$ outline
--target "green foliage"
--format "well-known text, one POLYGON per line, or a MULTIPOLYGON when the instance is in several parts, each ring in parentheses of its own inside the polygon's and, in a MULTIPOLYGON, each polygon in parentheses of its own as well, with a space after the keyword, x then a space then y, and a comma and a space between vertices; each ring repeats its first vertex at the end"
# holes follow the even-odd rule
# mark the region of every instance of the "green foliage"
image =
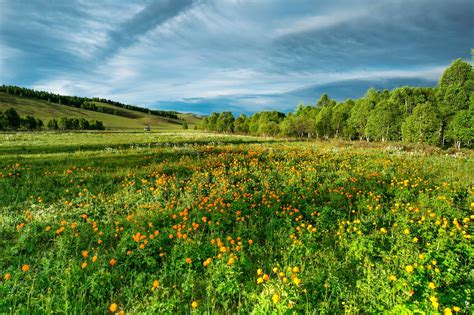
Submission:
POLYGON ((249 131, 249 123, 248 119, 246 115, 242 113, 234 122, 234 129, 236 133, 248 133, 249 131))
POLYGON ((447 138, 455 143, 455 145, 459 150, 461 147, 461 145, 465 145, 469 146, 474 139, 474 108, 472 105, 469 109, 458 111, 450 122, 447 129, 447 138))
POLYGON ((401 127, 403 120, 403 109, 393 101, 385 100, 378 103, 372 111, 371 111, 367 121, 366 133, 369 137, 378 141, 395 140, 400 140, 401 134, 401 127))
POLYGON ((428 102, 419 105, 415 108, 413 114, 406 119, 402 126, 402 138, 404 142, 423 143, 434 145, 439 144, 439 135, 441 123, 441 120, 439 116, 438 109, 430 103, 428 102))
POLYGON ((461 59, 457 59, 452 62, 450 66, 446 69, 440 79, 439 83, 439 87, 448 87, 454 85, 464 86, 467 81, 472 79, 472 66, 468 63, 461 59))
POLYGON ((94 120, 88 121, 82 118, 80 119, 74 118, 62 117, 57 120, 52 118, 48 123, 47 127, 51 130, 64 130, 62 131, 69 130, 105 130, 104 124, 100 121, 94 120))
POLYGON ((43 125, 42 120, 32 116, 28 116, 21 118, 14 108, 8 108, 3 114, 0 110, 0 130, 20 130, 18 129, 27 130, 38 130, 42 129, 43 125))

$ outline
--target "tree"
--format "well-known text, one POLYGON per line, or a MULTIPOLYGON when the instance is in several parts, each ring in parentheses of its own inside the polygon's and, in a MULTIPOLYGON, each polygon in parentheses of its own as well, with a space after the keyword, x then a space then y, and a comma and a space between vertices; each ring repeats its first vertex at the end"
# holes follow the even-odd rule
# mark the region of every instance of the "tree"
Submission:
POLYGON ((456 148, 460 149, 462 144, 469 146, 474 139, 474 107, 470 107, 469 109, 460 111, 453 117, 449 124, 446 132, 448 139, 452 140, 456 148))
POLYGON ((429 102, 417 105, 414 110, 412 115, 407 118, 402 124, 402 139, 406 142, 425 143, 435 145, 439 143, 439 127, 441 120, 437 107, 429 102))
POLYGON ((390 100, 397 104, 401 108, 403 109, 405 117, 411 115, 416 105, 429 101, 432 102, 434 101, 434 92, 432 88, 411 87, 405 86, 400 88, 394 89, 390 94, 390 100))
POLYGON ((89 121, 85 120, 87 119, 81 118, 79 121, 79 129, 82 130, 88 130, 90 129, 90 125, 89 121))
POLYGON ((186 120, 185 119, 182 123, 182 127, 185 131, 186 130, 188 129, 188 125, 186 120))
POLYGON ((71 130, 72 128, 71 121, 66 117, 61 117, 58 121, 58 129, 61 130, 71 130))
POLYGON ((6 110, 3 115, 4 119, 4 123, 7 128, 16 129, 18 129, 19 128, 21 123, 21 119, 20 117, 14 108, 10 108, 6 110))
POLYGON ((246 115, 242 113, 234 122, 234 131, 240 133, 248 133, 249 131, 249 127, 248 120, 246 115))
POLYGON ((221 132, 229 133, 233 132, 234 125, 233 127, 234 119, 233 114, 230 112, 221 112, 217 119, 216 126, 216 131, 221 132))
POLYGON ((348 120, 350 116, 351 110, 355 104, 353 100, 349 99, 342 103, 338 103, 334 108, 332 112, 331 123, 333 127, 334 132, 334 136, 337 138, 340 134, 347 135, 348 120))
POLYGON ((320 137, 328 138, 331 133, 332 135, 333 131, 333 127, 331 123, 332 117, 332 109, 329 105, 321 108, 321 109, 316 117, 315 126, 317 136, 320 137))
POLYGON ((48 121, 47 128, 51 130, 58 130, 59 126, 58 128, 58 121, 56 119, 52 119, 48 121))
POLYGON ((467 81, 472 79, 472 67, 469 63, 464 61, 461 59, 455 59, 451 64, 444 72, 441 77, 438 86, 441 87, 445 87, 457 84, 464 86, 467 81))
POLYGON ((349 119, 350 128, 354 130, 355 134, 351 135, 351 137, 358 137, 361 141, 364 137, 368 142, 369 136, 366 132, 367 121, 371 111, 372 111, 378 101, 378 97, 377 92, 373 89, 369 89, 366 94, 364 98, 356 100, 355 104, 352 108, 349 119))
POLYGON ((366 133, 369 137, 375 140, 380 140, 383 142, 387 140, 399 140, 401 135, 401 127, 403 120, 403 110, 395 102, 388 100, 380 101, 371 112, 367 120, 366 133))
POLYGON ((217 125, 217 121, 219 116, 218 113, 214 112, 209 116, 208 121, 208 130, 212 131, 216 131, 217 125))
POLYGON ((208 129, 208 119, 209 118, 205 117, 201 120, 199 127, 202 130, 207 131, 208 129))
POLYGON ((474 70, 470 64, 459 59, 457 59, 445 70, 439 82, 436 93, 441 120, 439 130, 440 145, 444 146, 446 138, 445 132, 450 121, 457 112, 468 108, 470 95, 472 95, 474 91, 474 70))
MULTIPOLYGON (((283 133, 288 136, 295 136, 302 137, 309 134, 312 128, 310 118, 306 116, 289 113, 287 117, 283 120, 280 126, 283 133)), ((295 111, 298 112, 298 110, 295 111)))
POLYGON ((37 129, 37 120, 35 117, 31 116, 26 116, 26 117, 21 119, 21 123, 20 124, 22 128, 28 130, 32 130, 37 129))

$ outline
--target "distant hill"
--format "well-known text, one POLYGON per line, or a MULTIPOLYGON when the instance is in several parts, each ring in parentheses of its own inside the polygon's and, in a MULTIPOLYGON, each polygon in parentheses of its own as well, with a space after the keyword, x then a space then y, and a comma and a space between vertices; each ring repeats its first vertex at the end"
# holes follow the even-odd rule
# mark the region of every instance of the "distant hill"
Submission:
POLYGON ((43 120, 46 125, 49 120, 53 118, 65 117, 74 118, 84 118, 88 120, 99 120, 103 122, 106 129, 113 130, 142 130, 147 125, 151 126, 151 130, 176 130, 182 128, 182 120, 186 120, 189 129, 193 129, 195 125, 199 124, 200 118, 192 114, 183 114, 175 112, 159 111, 150 110, 151 112, 160 113, 174 117, 172 118, 156 114, 146 113, 147 109, 115 102, 99 99, 87 99, 87 107, 95 109, 93 110, 82 108, 74 104, 61 104, 28 96, 22 96, 0 91, 0 111, 4 111, 9 108, 13 107, 21 116, 31 115, 43 120), (112 103, 120 104, 124 106, 118 106, 112 103))

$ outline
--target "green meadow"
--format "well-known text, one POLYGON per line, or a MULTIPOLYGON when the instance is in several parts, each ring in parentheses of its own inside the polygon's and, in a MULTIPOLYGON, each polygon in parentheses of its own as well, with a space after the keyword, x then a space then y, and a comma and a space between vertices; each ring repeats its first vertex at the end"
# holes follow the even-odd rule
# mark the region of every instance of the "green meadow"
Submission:
POLYGON ((226 313, 280 314, 307 313, 468 314, 472 312, 472 227, 474 200, 472 188, 474 161, 470 150, 452 152, 427 146, 339 141, 308 141, 246 136, 199 133, 193 131, 151 132, 109 131, 60 133, 52 132, 0 133, 0 313, 25 314, 56 313, 79 314, 92 313, 147 314, 190 313, 203 314, 226 313))

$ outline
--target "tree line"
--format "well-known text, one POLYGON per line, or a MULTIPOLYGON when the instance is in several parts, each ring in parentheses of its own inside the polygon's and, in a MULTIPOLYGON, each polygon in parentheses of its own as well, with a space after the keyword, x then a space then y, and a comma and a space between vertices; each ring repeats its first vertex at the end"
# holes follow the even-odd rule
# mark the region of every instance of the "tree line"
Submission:
POLYGON ((454 145, 457 149, 463 146, 472 147, 474 139, 474 71, 472 65, 458 58, 443 73, 436 87, 401 87, 390 91, 386 90, 380 91, 370 88, 362 98, 337 102, 324 93, 314 106, 300 103, 293 112, 286 114, 275 111, 259 112, 248 117, 244 113, 235 119, 231 112, 213 113, 201 121, 200 129, 216 132, 263 135, 320 138, 320 139, 337 138, 352 140, 381 141, 400 141, 443 146, 454 145))
POLYGON ((39 91, 32 89, 8 85, 2 85, 0 88, 0 92, 4 92, 13 95, 17 95, 19 96, 42 100, 52 103, 80 108, 93 111, 102 112, 108 114, 120 116, 129 117, 129 113, 120 110, 120 108, 135 111, 146 113, 167 118, 178 119, 178 113, 174 111, 155 110, 122 103, 101 98, 89 98, 74 96, 68 96, 56 94, 44 91, 39 91), (98 106, 93 102, 100 102, 115 106, 117 109, 102 106, 98 106))
MULTIPOLYGON (((29 115, 21 118, 14 108, 10 108, 3 112, 0 111, 0 130, 43 130, 45 127, 43 121, 40 119, 29 115)), ((47 129, 52 130, 105 130, 104 126, 102 122, 97 120, 93 120, 89 121, 83 118, 74 118, 60 117, 62 118, 48 120, 47 129)))

